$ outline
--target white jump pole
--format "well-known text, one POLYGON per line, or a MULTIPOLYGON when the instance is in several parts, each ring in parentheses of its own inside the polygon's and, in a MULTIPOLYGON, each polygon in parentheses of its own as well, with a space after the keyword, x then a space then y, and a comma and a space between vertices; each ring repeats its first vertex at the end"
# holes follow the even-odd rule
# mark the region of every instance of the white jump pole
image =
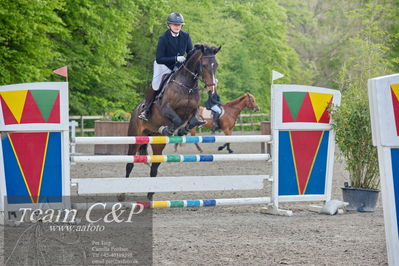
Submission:
POLYGON ((71 141, 75 144, 136 144, 136 143, 140 144, 155 143, 159 144, 176 143, 232 143, 243 142, 247 143, 262 142, 271 142, 272 140, 271 135, 237 135, 235 136, 173 136, 169 137, 161 136, 146 137, 148 136, 136 137, 77 137, 71 141))
POLYGON ((117 155, 111 156, 71 156, 71 162, 78 163, 151 163, 174 162, 204 162, 227 161, 266 161, 270 159, 270 154, 215 154, 211 155, 167 155, 129 156, 121 156, 117 155))

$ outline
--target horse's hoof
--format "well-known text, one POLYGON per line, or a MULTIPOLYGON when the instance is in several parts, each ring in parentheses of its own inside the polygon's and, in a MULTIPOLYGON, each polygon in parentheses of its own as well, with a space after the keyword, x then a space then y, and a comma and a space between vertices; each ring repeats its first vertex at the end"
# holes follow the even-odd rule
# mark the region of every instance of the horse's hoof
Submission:
POLYGON ((118 194, 117 197, 118 201, 121 202, 125 201, 126 199, 126 194, 124 193, 120 194, 118 194))
POLYGON ((178 130, 178 136, 182 136, 187 135, 188 131, 187 129, 183 128, 182 128, 178 130))
POLYGON ((227 150, 230 152, 228 153, 233 153, 235 151, 231 150, 227 150))
POLYGON ((196 128, 202 128, 207 122, 204 120, 200 120, 198 121, 196 126, 198 127, 196 128))
POLYGON ((138 117, 139 119, 144 121, 148 122, 149 119, 148 118, 146 113, 144 112, 142 112, 138 117))
POLYGON ((223 146, 219 146, 218 149, 218 151, 220 151, 224 149, 224 147, 223 146))
POLYGON ((150 192, 147 194, 147 198, 150 202, 151 201, 153 200, 154 192, 150 192))
POLYGON ((167 136, 172 136, 174 131, 174 130, 167 127, 165 127, 164 129, 163 127, 162 134, 162 135, 167 136))

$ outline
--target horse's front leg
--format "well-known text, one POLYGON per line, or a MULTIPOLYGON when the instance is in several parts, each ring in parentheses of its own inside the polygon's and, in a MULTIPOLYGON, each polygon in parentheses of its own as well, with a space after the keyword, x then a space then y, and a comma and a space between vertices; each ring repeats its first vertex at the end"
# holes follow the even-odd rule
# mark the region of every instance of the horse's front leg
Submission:
POLYGON ((230 150, 230 143, 226 143, 227 145, 227 149, 229 153, 233 153, 234 152, 231 148, 230 150))
POLYGON ((225 149, 228 143, 226 143, 218 147, 219 152, 220 151, 224 149, 224 147, 225 149))
POLYGON ((177 134, 180 136, 183 136, 188 134, 188 132, 199 124, 199 121, 195 114, 188 122, 186 126, 179 129, 177 134))
MULTIPOLYGON (((233 153, 234 152, 231 148, 230 150, 230 143, 226 143, 223 145, 218 147, 219 152, 221 150, 222 150, 227 147, 227 149, 229 153, 233 153)), ((224 133, 226 136, 232 135, 232 130, 230 129, 226 129, 225 128, 224 133)))
MULTIPOLYGON (((205 123, 206 125, 206 121, 202 120, 199 119, 198 110, 197 108, 194 114, 186 126, 186 127, 179 129, 178 135, 180 136, 187 135, 189 131, 191 131, 196 127, 202 127, 205 123)), ((197 144, 197 149, 198 147, 200 151, 201 150, 198 145, 197 144)))
POLYGON ((163 105, 160 110, 164 117, 168 119, 173 125, 174 126, 161 126, 159 129, 159 133, 161 133, 163 135, 172 136, 176 128, 180 127, 183 123, 182 119, 179 116, 168 103, 164 105, 163 105))

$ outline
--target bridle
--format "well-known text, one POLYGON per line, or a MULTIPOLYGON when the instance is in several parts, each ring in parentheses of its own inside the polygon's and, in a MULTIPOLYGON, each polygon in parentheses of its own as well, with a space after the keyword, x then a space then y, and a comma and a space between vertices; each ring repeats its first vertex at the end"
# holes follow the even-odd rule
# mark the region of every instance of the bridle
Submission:
POLYGON ((251 110, 255 110, 256 106, 254 105, 254 101, 253 103, 251 96, 250 98, 250 94, 247 94, 248 99, 249 101, 248 108, 253 109, 251 110))
MULTIPOLYGON (((194 79, 194 80, 198 80, 199 76, 199 74, 202 74, 202 64, 200 64, 199 68, 198 73, 195 73, 188 69, 184 63, 182 66, 184 69, 186 71, 192 75, 194 79)), ((216 86, 216 83, 212 83, 208 84, 205 82, 203 78, 202 79, 201 81, 204 83, 204 88, 216 86)), ((202 56, 201 60, 201 62, 203 58, 215 58, 215 55, 208 55, 206 56, 202 56)))
MULTIPOLYGON (((202 78, 202 82, 204 83, 204 88, 206 89, 208 87, 214 87, 218 84, 214 83, 207 84, 202 78)), ((204 58, 211 58, 215 59, 215 55, 208 55, 206 56, 202 56, 201 61, 204 58)), ((202 71, 202 64, 200 64, 200 73, 204 73, 202 71)), ((210 70, 213 71, 213 70, 214 69, 210 70)), ((212 73, 213 75, 215 74, 213 73, 212 73)), ((215 78, 214 80, 216 80, 215 78)))

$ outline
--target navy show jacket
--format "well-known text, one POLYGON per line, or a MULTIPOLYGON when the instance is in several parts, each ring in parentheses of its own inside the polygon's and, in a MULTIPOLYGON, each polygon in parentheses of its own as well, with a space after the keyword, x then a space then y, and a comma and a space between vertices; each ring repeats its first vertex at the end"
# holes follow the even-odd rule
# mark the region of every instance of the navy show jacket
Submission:
POLYGON ((188 32, 180 31, 178 37, 173 37, 169 29, 159 37, 156 54, 156 61, 158 64, 162 64, 166 65, 169 69, 173 70, 174 67, 181 65, 176 60, 176 56, 183 56, 187 53, 193 49, 192 41, 188 32))

